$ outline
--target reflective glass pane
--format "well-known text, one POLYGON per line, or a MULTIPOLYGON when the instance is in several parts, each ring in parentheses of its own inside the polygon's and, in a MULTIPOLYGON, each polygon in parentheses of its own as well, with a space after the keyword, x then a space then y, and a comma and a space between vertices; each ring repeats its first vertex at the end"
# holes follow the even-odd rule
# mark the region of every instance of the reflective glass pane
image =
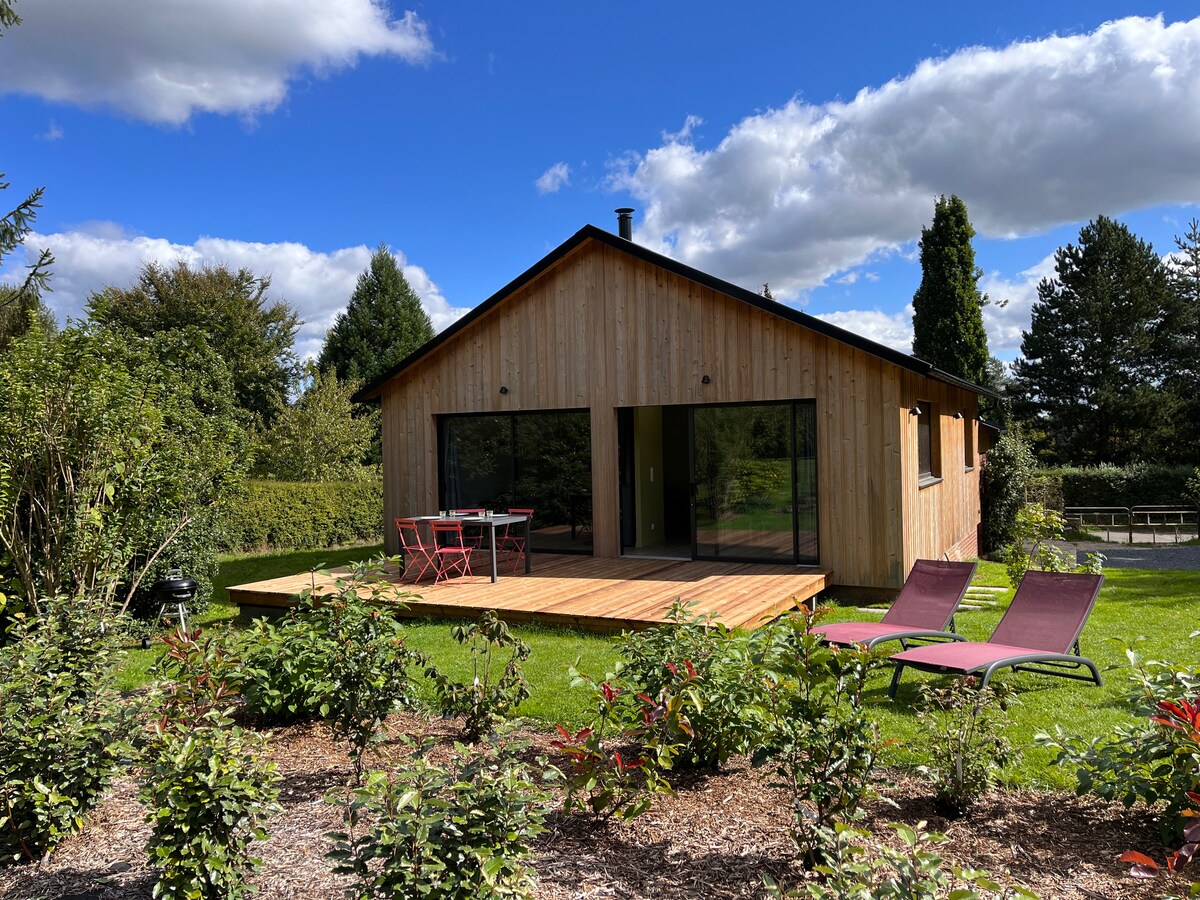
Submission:
POLYGON ((736 558, 790 562, 795 559, 793 501, 793 442, 792 403, 748 406, 697 407, 693 412, 696 555, 703 558, 736 558))
POLYGON ((796 449, 796 513, 798 564, 817 564, 819 560, 817 489, 816 426, 815 403, 809 401, 796 403, 796 420, 795 445, 796 449))
POLYGON ((480 508, 502 510, 514 507, 534 509, 532 546, 540 550, 591 552, 591 471, 590 416, 586 410, 508 415, 455 416, 443 419, 442 444, 442 495, 439 508, 480 508))

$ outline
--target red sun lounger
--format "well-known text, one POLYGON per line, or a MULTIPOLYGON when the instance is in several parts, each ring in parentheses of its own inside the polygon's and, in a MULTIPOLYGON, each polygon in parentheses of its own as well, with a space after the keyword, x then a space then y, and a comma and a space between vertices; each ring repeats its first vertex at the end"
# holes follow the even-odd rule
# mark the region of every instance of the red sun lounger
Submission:
POLYGON ((886 641, 899 640, 905 649, 909 639, 936 639, 958 641, 966 640, 952 631, 953 616, 966 591, 978 565, 973 562, 953 562, 917 559, 898 596, 880 622, 851 622, 820 625, 812 629, 812 633, 820 635, 828 642, 841 645, 862 644, 869 648, 886 641))
POLYGON ((916 647, 891 656, 896 666, 889 693, 893 698, 905 667, 934 673, 981 676, 980 689, 985 688, 996 671, 1002 668, 1052 675, 1103 684, 1094 661, 1080 655, 1079 637, 1094 605, 1104 580, 1103 575, 1055 573, 1031 570, 1024 576, 1007 611, 987 642, 962 642, 916 647), (1085 667, 1091 675, 1077 673, 1085 667))

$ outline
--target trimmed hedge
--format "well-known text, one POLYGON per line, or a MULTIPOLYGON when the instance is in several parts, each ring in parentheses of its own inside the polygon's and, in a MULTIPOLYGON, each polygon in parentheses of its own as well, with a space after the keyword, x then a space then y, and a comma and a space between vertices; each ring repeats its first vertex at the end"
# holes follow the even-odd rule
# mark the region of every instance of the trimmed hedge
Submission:
POLYGON ((316 549, 341 544, 379 540, 382 534, 383 518, 382 479, 345 482, 288 482, 253 478, 246 482, 244 492, 223 515, 223 549, 230 552, 253 552, 271 549, 316 549))
POLYGON ((1034 490, 1041 495, 1042 502, 1057 507, 1168 505, 1180 504, 1190 507, 1195 501, 1189 497, 1187 482, 1194 472, 1193 468, 1141 463, 1122 467, 1103 465, 1091 467, 1063 467, 1042 470, 1037 473, 1034 490))

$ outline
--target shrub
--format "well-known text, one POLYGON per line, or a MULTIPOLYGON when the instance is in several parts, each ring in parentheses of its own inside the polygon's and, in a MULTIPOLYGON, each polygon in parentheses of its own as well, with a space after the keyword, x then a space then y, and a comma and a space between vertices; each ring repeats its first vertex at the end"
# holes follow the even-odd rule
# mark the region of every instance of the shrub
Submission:
POLYGON ((820 854, 821 834, 839 818, 856 815, 860 802, 870 794, 870 779, 877 756, 883 745, 876 726, 866 717, 865 692, 868 677, 878 660, 861 646, 843 650, 824 643, 809 631, 819 613, 806 612, 787 617, 767 629, 760 650, 760 672, 766 683, 762 742, 752 757, 755 765, 771 764, 792 796, 795 816, 793 835, 807 863, 813 863, 820 854))
POLYGON ((1116 726, 1111 735, 1090 739, 1067 735, 1057 726, 1053 734, 1041 733, 1035 736, 1036 743, 1058 750, 1055 764, 1075 767, 1078 794, 1090 793, 1131 806, 1137 801, 1163 807, 1163 841, 1169 844, 1177 839, 1180 819, 1189 801, 1188 793, 1200 791, 1200 746, 1181 731, 1162 722, 1160 705, 1200 697, 1200 667, 1144 659, 1134 646, 1126 645, 1126 654, 1132 666, 1136 689, 1130 700, 1134 712, 1144 717, 1141 722, 1116 726))
POLYGON ((179 630, 167 638, 168 652, 159 668, 164 680, 155 687, 160 711, 144 761, 144 780, 140 793, 152 831, 146 847, 159 876, 153 896, 176 900, 239 898, 250 892, 244 878, 261 863, 251 853, 253 842, 267 839, 261 822, 276 809, 279 779, 274 765, 261 759, 266 740, 232 725, 228 703, 232 692, 224 677, 232 664, 211 638, 201 642, 199 629, 189 634, 179 630))
POLYGON ((1013 543, 1005 550, 1004 559, 1010 583, 1016 587, 1029 569, 1057 572, 1083 571, 1098 574, 1106 557, 1099 553, 1087 553, 1087 563, 1077 567, 1075 559, 1069 552, 1053 545, 1051 541, 1064 539, 1065 520, 1062 514, 1039 503, 1029 503, 1018 511, 1013 537, 1013 543))
POLYGON ((941 810, 952 816, 963 814, 993 787, 1000 769, 1011 759, 1012 747, 1000 732, 1007 722, 1006 712, 1012 691, 1007 686, 978 689, 975 678, 955 679, 947 688, 933 688, 927 684, 921 685, 922 707, 918 723, 928 740, 926 745, 931 758, 931 763, 917 769, 930 780, 936 791, 935 801, 941 810))
POLYGON ((598 822, 617 816, 626 822, 648 811, 655 794, 672 792, 660 770, 669 770, 682 738, 690 729, 683 714, 681 698, 662 695, 656 701, 645 694, 637 695, 610 680, 597 683, 571 668, 572 687, 586 685, 594 690, 599 708, 590 725, 572 733, 561 725, 556 726, 561 738, 550 743, 563 760, 565 768, 550 766, 546 773, 548 780, 562 782, 564 786, 564 812, 580 811, 598 822))
POLYGON ((981 480, 983 535, 983 549, 993 552, 1013 542, 1018 510, 1026 503, 1035 467, 1034 456, 1028 444, 1016 429, 1005 432, 988 452, 982 465, 981 480))
POLYGON ((378 540, 383 532, 382 480, 378 476, 363 480, 330 482, 288 482, 265 480, 248 480, 236 503, 222 508, 223 549, 232 552, 249 552, 267 549, 302 549, 325 548, 333 545, 378 540))
POLYGON ((124 611, 149 565, 166 553, 181 534, 226 497, 241 477, 245 435, 237 420, 227 371, 217 355, 191 332, 164 333, 151 342, 79 326, 51 336, 35 329, 18 339, 0 359, 0 543, 24 600, 37 612, 38 597, 64 594, 94 605, 95 618, 108 617, 117 605, 124 611))
POLYGON ((725 763, 731 755, 749 753, 759 733, 756 712, 760 681, 748 675, 749 657, 747 636, 730 630, 711 616, 697 617, 688 604, 675 601, 664 625, 623 635, 621 676, 634 692, 656 697, 663 692, 683 699, 692 734, 679 753, 679 763, 700 768, 716 768, 725 763))
POLYGON ((326 835, 335 843, 328 856, 336 861, 335 872, 355 878, 355 896, 365 898, 420 897, 460 900, 530 897, 535 879, 524 863, 532 840, 542 831, 547 795, 533 783, 528 767, 516 757, 521 748, 504 743, 479 746, 470 754, 459 744, 448 766, 436 765, 427 759, 432 743, 415 744, 403 737, 413 750, 411 762, 395 773, 371 772, 365 783, 346 798, 329 798, 344 806, 347 832, 326 835))
POLYGON ((454 641, 469 648, 472 664, 472 681, 468 683, 456 682, 430 665, 425 673, 432 681, 439 708, 444 716, 464 716, 464 737, 473 742, 479 740, 497 724, 512 715, 521 702, 529 697, 529 689, 522 672, 521 663, 529 657, 530 646, 513 636, 505 623, 498 619, 495 611, 484 611, 478 622, 450 627, 454 641), (509 656, 499 674, 494 672, 493 651, 511 650, 509 656))
MULTIPOLYGON (((1037 899, 1028 889, 996 880, 986 873, 947 866, 933 847, 946 841, 945 835, 925 832, 925 823, 921 822, 914 828, 894 822, 890 825, 901 839, 902 849, 873 844, 868 834, 840 823, 824 834, 822 845, 826 861, 814 868, 825 878, 821 882, 808 884, 786 896, 797 899, 805 897, 815 900, 967 900, 1009 900, 1017 897, 1037 899)), ((775 883, 768 879, 768 890, 776 899, 785 896, 775 883)))
POLYGON ((1177 504, 1188 498, 1187 480, 1192 473, 1190 468, 1149 463, 1136 463, 1121 467, 1105 465, 1081 467, 1060 467, 1044 471, 1045 478, 1059 482, 1063 506, 1112 506, 1165 505, 1177 504))
POLYGON ((244 659, 243 688, 249 708, 270 718, 285 719, 317 715, 329 721, 335 732, 349 738, 356 779, 362 778, 363 756, 387 715, 401 707, 415 705, 416 696, 411 670, 426 665, 425 655, 407 648, 400 626, 386 605, 400 604, 406 595, 394 596, 391 582, 381 577, 386 566, 396 562, 383 557, 352 565, 350 573, 336 577, 331 590, 307 588, 286 620, 278 627, 260 620, 239 644, 244 659))
POLYGON ((6 858, 33 860, 52 850, 63 837, 82 828, 83 817, 97 802, 116 770, 128 757, 129 721, 108 682, 114 656, 102 634, 74 616, 69 602, 61 599, 41 601, 47 616, 38 622, 18 615, 10 626, 10 643, 0 647, 0 850, 6 858))

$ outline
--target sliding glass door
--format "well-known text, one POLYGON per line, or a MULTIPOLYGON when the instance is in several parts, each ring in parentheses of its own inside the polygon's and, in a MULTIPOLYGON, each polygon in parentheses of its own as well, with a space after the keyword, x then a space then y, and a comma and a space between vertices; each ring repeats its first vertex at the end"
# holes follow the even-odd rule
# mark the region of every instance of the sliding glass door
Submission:
POLYGON ((696 407, 692 409, 692 478, 694 502, 693 555, 701 559, 727 559, 789 563, 814 563, 818 560, 816 502, 815 412, 812 401, 696 407))

